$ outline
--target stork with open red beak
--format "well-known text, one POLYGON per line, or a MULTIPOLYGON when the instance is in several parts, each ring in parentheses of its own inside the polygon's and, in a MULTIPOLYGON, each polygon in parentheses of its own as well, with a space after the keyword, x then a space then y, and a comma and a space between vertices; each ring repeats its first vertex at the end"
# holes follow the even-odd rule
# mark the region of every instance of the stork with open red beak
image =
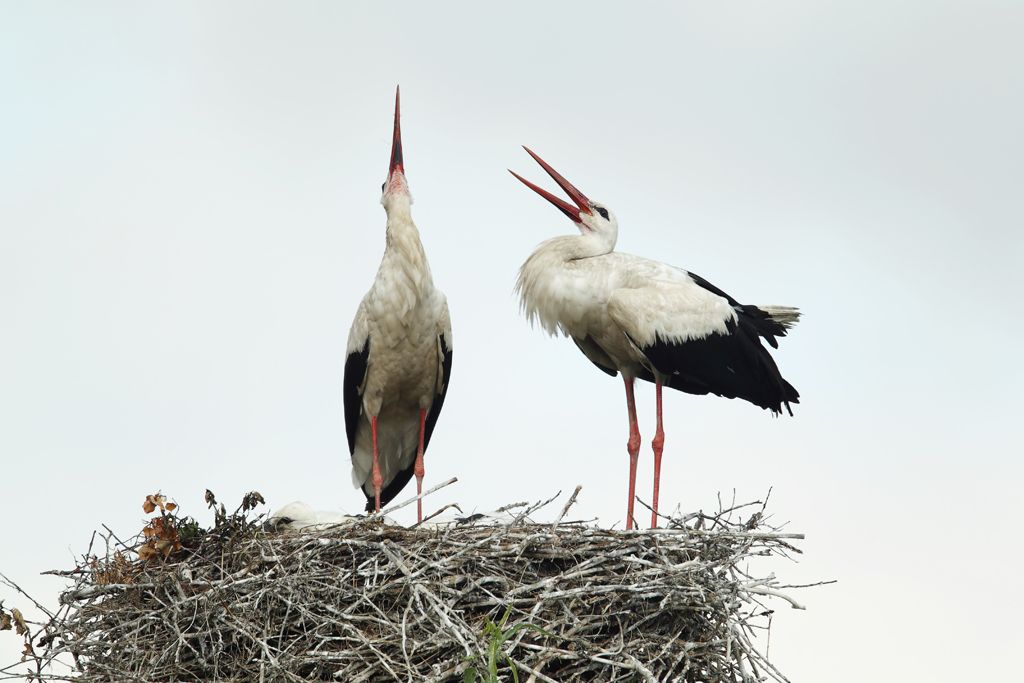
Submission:
MULTIPOLYGON (((396 88, 392 152, 387 181, 383 184, 381 201, 387 214, 385 251, 375 279, 358 308, 349 335, 344 373, 344 410, 354 486, 360 486, 367 500, 366 511, 376 511, 396 496, 415 474, 418 495, 422 495, 424 456, 444 402, 452 365, 452 329, 445 295, 434 286, 427 257, 411 215, 412 200, 405 175, 400 125, 400 98, 396 88)), ((422 521, 422 499, 417 504, 418 521, 422 521)))
POLYGON ((662 409, 662 386, 693 394, 713 394, 729 398, 740 398, 777 414, 799 400, 798 391, 783 378, 762 340, 777 349, 777 341, 800 317, 796 308, 745 306, 698 275, 656 261, 614 251, 618 229, 617 218, 604 206, 591 200, 528 148, 524 148, 569 196, 571 204, 512 172, 515 177, 546 199, 576 224, 580 234, 556 237, 541 244, 520 268, 516 289, 529 322, 537 321, 548 334, 569 336, 590 361, 611 377, 621 373, 625 386, 630 434, 627 446, 629 457, 629 490, 626 529, 633 528, 636 469, 640 443, 634 396, 634 379, 656 383, 656 428, 653 440, 654 472, 652 528, 656 527, 664 436, 662 409))

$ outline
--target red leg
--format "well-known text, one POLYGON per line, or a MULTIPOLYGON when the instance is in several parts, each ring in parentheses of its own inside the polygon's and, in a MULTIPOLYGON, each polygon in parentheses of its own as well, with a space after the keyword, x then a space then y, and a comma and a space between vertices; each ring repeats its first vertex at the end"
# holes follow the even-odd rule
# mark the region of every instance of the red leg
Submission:
POLYGON ((375 511, 380 513, 381 507, 381 501, 380 499, 383 480, 379 462, 377 428, 377 417, 373 416, 371 420, 372 444, 372 481, 375 493, 375 511))
MULTIPOLYGON (((425 472, 424 465, 424 449, 425 427, 426 411, 421 409, 419 415, 419 436, 417 454, 415 463, 414 472, 417 482, 417 495, 422 497, 422 485, 425 472)), ((417 507, 418 523, 422 521, 422 499, 417 499, 417 507)))
POLYGON ((623 375, 623 379, 625 384, 627 404, 630 426, 630 434, 627 446, 630 460, 628 502, 627 509, 626 530, 633 529, 634 516, 635 486, 637 463, 641 440, 637 420, 634 393, 634 378, 623 375))
POLYGON ((652 448, 654 452, 654 484, 652 502, 653 511, 652 516, 651 528, 657 528, 657 516, 659 496, 661 463, 664 440, 664 434, 662 420, 662 384, 660 380, 656 380, 656 406, 657 424, 655 436, 652 441, 652 448))

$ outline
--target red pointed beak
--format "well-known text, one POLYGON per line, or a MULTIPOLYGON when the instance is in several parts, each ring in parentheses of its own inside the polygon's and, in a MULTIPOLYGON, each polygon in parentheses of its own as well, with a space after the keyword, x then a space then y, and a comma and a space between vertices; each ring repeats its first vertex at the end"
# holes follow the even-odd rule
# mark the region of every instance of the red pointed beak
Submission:
POLYGON ((396 93, 394 119, 393 143, 389 171, 389 178, 394 174, 396 170, 400 172, 404 175, 404 168, 401 137, 400 122, 400 94, 399 87, 396 85, 396 93))
POLYGON ((400 122, 400 89, 396 86, 393 138, 391 156, 387 180, 381 190, 386 194, 408 194, 408 187, 404 172, 404 166, 400 122))
POLYGON ((588 198, 540 157, 524 145, 525 150, 536 160, 555 182, 561 187, 575 204, 574 206, 527 180, 510 170, 510 173, 523 183, 546 199, 576 223, 581 223, 581 213, 592 214, 588 198))

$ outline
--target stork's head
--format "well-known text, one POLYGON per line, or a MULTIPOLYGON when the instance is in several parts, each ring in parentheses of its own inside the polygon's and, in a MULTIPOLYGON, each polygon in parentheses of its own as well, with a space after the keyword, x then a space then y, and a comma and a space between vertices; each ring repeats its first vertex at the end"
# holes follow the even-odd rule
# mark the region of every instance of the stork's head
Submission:
POLYGON ((575 205, 569 203, 529 181, 510 170, 513 176, 546 199, 573 221, 583 236, 592 235, 608 241, 613 248, 617 237, 618 224, 615 217, 604 205, 589 199, 573 185, 530 149, 523 147, 567 194, 575 205))
POLYGON ((382 186, 382 197, 381 202, 389 213, 394 208, 401 206, 408 208, 412 201, 404 171, 404 167, 400 123, 400 92, 396 85, 396 93, 394 117, 393 140, 390 164, 387 180, 382 186))

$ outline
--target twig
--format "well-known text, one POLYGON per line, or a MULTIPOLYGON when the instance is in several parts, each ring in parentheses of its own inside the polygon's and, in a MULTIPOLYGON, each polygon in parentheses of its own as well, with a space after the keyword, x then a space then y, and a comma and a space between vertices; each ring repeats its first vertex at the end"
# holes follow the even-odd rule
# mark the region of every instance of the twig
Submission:
POLYGON ((426 522, 437 517, 449 509, 453 508, 457 510, 461 513, 463 512, 460 506, 455 503, 449 503, 433 513, 423 518, 422 521, 418 522, 409 528, 415 528, 419 527, 426 522))
POLYGON ((572 494, 562 509, 558 516, 552 524, 552 529, 556 528, 565 516, 570 508, 575 502, 578 495, 582 489, 582 485, 577 485, 572 494))

